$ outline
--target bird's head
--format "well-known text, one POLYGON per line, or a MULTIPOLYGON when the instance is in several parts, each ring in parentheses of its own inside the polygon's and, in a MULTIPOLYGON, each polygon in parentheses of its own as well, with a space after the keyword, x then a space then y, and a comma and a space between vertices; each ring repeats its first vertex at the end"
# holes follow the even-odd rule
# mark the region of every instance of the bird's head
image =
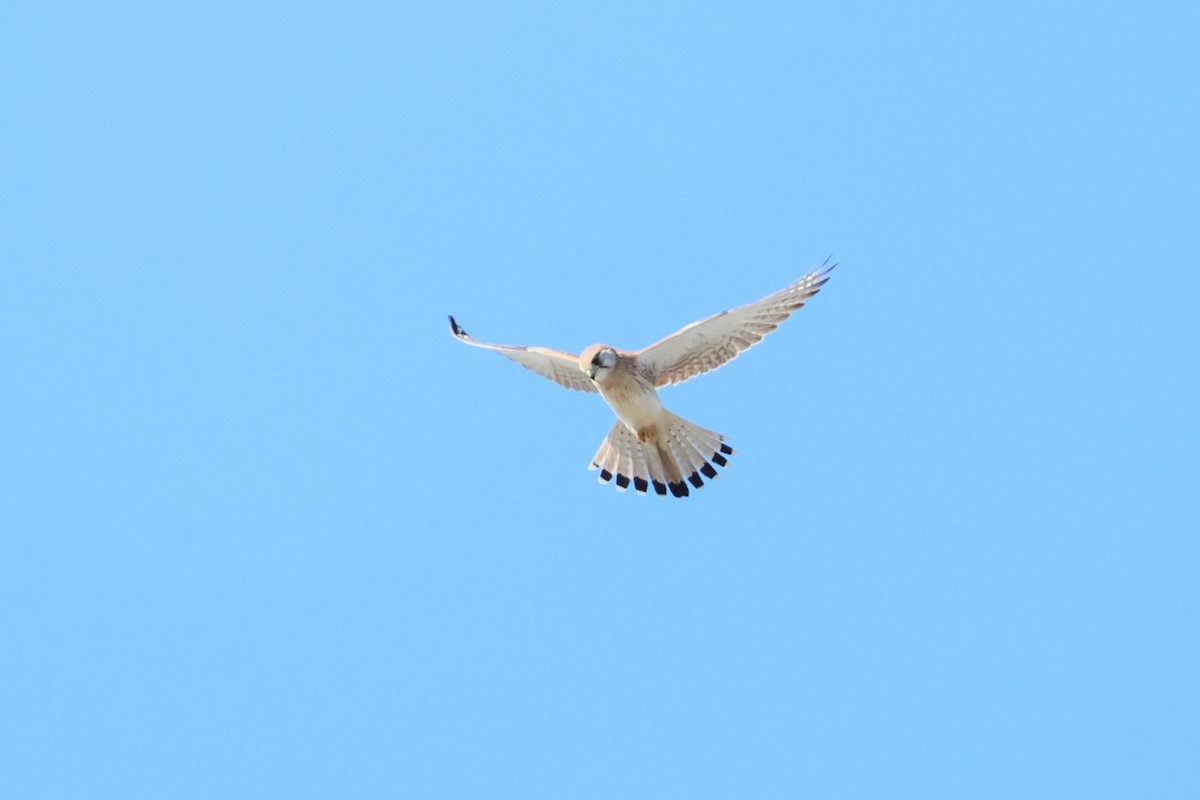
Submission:
POLYGON ((604 345, 594 345, 585 349, 580 357, 580 367, 594 381, 602 384, 618 361, 618 357, 616 350, 610 346, 604 345))

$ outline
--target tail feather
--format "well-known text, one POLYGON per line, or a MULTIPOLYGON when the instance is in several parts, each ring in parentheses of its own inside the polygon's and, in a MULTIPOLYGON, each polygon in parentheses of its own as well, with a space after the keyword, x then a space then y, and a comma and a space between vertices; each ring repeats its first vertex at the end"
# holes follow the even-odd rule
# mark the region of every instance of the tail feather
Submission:
POLYGON ((590 468, 600 470, 600 482, 615 481, 618 490, 625 490, 631 484, 638 493, 645 494, 652 488, 658 495, 689 496, 689 484, 697 489, 705 485, 702 477, 710 479, 717 477, 716 466, 726 467, 728 456, 734 453, 721 434, 702 428, 664 410, 657 439, 643 443, 622 421, 617 420, 592 460, 590 468))
POLYGON ((687 471, 689 480, 695 488, 703 487, 703 481, 700 477, 699 472, 705 462, 704 458, 690 441, 685 438, 672 438, 669 443, 676 455, 678 461, 687 471))
MULTIPOLYGON (((656 458, 661 470, 662 481, 673 496, 678 497, 687 496, 689 492, 679 466, 664 437, 660 436, 653 446, 647 449, 656 458)), ((661 494, 665 494, 655 485, 656 490, 661 494)))
POLYGON ((616 483, 618 491, 625 491, 629 485, 633 462, 631 453, 627 446, 623 443, 619 443, 614 449, 616 452, 616 483))

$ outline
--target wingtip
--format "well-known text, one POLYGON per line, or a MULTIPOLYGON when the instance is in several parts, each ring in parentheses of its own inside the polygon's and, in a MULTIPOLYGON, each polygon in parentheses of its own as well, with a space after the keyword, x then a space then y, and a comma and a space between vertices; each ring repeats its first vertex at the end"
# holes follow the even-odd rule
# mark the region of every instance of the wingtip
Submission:
POLYGON ((467 335, 466 333, 456 321, 453 315, 448 315, 452 333, 455 336, 461 338, 467 335))

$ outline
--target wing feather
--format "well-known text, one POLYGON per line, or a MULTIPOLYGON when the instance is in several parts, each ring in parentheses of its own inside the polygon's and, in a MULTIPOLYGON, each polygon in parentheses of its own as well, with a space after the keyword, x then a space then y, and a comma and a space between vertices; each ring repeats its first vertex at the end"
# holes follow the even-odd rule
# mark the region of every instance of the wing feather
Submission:
POLYGON ((502 354, 532 371, 569 389, 585 392, 596 392, 597 388, 588 376, 579 368, 579 356, 549 348, 512 346, 492 344, 476 341, 459 326, 454 317, 450 316, 451 331, 455 337, 467 344, 495 351, 502 354))
POLYGON ((827 281, 835 264, 815 270, 782 290, 752 303, 726 311, 692 324, 644 349, 637 354, 641 366, 649 372, 658 387, 682 382, 723 365, 760 341, 814 296, 827 281))

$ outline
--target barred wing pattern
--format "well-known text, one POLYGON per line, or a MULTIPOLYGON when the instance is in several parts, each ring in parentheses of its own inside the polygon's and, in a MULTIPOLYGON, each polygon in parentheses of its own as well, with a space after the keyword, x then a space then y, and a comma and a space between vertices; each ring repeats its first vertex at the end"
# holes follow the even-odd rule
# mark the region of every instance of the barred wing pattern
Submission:
POLYGON ((579 356, 547 348, 514 346, 491 344, 476 341, 459 326, 454 317, 450 315, 449 319, 453 335, 464 343, 498 352, 514 361, 544 377, 570 389, 583 392, 597 392, 597 388, 588 376, 579 368, 579 356))
POLYGON ((637 353, 641 367, 649 373, 657 387, 678 383, 720 367, 763 339, 815 295, 827 281, 834 264, 814 271, 780 291, 750 304, 726 311, 690 325, 637 353))

